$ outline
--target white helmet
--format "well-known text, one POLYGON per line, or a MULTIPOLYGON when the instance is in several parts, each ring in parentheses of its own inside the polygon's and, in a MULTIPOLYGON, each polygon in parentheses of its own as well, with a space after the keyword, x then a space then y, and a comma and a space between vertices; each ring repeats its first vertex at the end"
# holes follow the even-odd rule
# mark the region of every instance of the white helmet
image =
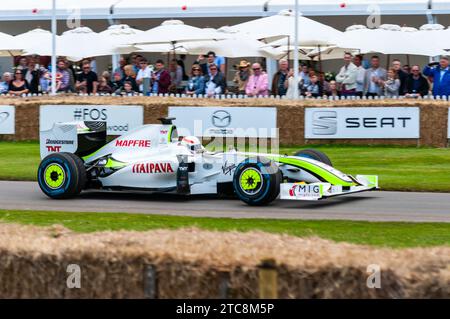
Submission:
POLYGON ((181 141, 180 145, 186 146, 189 150, 196 152, 203 151, 204 149, 204 148, 200 141, 197 137, 193 136, 185 136, 181 141))

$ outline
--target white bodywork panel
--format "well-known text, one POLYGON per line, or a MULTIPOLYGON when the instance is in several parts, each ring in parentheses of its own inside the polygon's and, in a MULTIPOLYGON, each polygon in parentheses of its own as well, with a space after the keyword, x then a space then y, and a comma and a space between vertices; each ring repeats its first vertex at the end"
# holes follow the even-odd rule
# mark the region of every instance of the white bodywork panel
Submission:
POLYGON ((361 185, 347 187, 332 185, 329 183, 312 183, 308 184, 302 183, 282 183, 280 186, 280 199, 289 200, 319 200, 324 198, 366 191, 373 190, 378 188, 378 177, 374 175, 357 175, 356 179, 361 185))

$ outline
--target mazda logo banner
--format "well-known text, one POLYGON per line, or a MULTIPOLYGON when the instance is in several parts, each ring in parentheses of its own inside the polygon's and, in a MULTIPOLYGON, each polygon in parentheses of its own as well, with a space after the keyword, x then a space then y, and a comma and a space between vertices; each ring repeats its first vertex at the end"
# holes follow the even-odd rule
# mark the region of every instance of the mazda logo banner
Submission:
POLYGON ((420 137, 420 109, 417 107, 340 107, 336 108, 306 108, 305 115, 305 139, 368 139, 416 139, 420 137))
POLYGON ((0 134, 15 134, 15 108, 14 106, 4 105, 0 105, 0 134))
POLYGON ((182 136, 192 135, 202 137, 239 137, 262 138, 277 138, 277 124, 276 122, 277 114, 276 108, 270 107, 187 107, 169 107, 169 116, 177 119, 173 122, 177 125, 178 133, 182 136))

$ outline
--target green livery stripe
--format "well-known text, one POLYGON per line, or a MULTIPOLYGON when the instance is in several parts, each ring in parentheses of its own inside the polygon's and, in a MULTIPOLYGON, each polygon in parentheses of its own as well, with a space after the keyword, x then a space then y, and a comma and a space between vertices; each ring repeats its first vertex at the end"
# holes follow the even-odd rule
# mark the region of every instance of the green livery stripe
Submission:
POLYGON ((85 161, 89 158, 92 157, 102 150, 106 145, 109 145, 107 144, 106 144, 100 148, 92 153, 83 157, 82 156, 83 161, 85 161))
POLYGON ((114 159, 109 158, 105 166, 107 168, 115 169, 119 169, 124 167, 128 165, 128 164, 114 160, 114 159))
POLYGON ((352 182, 347 182, 341 179, 327 170, 321 167, 315 165, 311 163, 297 159, 284 157, 273 156, 269 156, 268 158, 275 161, 280 163, 289 165, 303 169, 307 170, 316 175, 319 176, 327 182, 333 185, 340 186, 355 186, 356 184, 352 182))
POLYGON ((168 142, 170 145, 171 141, 171 137, 173 130, 174 126, 172 125, 169 130, 168 135, 168 142))

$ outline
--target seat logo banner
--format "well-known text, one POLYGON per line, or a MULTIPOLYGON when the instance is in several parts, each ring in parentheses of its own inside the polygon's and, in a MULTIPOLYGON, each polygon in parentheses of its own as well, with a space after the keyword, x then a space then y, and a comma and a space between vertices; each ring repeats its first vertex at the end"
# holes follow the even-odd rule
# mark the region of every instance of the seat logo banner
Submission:
POLYGON ((42 105, 40 108, 40 131, 46 131, 52 129, 54 123, 63 122, 86 121, 105 121, 107 124, 107 135, 122 135, 127 133, 133 129, 143 125, 144 112, 142 106, 126 105, 42 105))
POLYGON ((262 138, 277 138, 277 110, 273 107, 189 107, 169 107, 169 117, 176 117, 174 123, 178 129, 178 133, 182 136, 188 136, 190 135, 202 137, 239 137, 262 138))
POLYGON ((340 107, 336 108, 306 108, 305 113, 305 139, 364 139, 368 138, 373 139, 416 139, 420 137, 420 109, 417 107, 340 107))
POLYGON ((4 105, 0 105, 0 134, 15 134, 15 108, 14 106, 4 105))

